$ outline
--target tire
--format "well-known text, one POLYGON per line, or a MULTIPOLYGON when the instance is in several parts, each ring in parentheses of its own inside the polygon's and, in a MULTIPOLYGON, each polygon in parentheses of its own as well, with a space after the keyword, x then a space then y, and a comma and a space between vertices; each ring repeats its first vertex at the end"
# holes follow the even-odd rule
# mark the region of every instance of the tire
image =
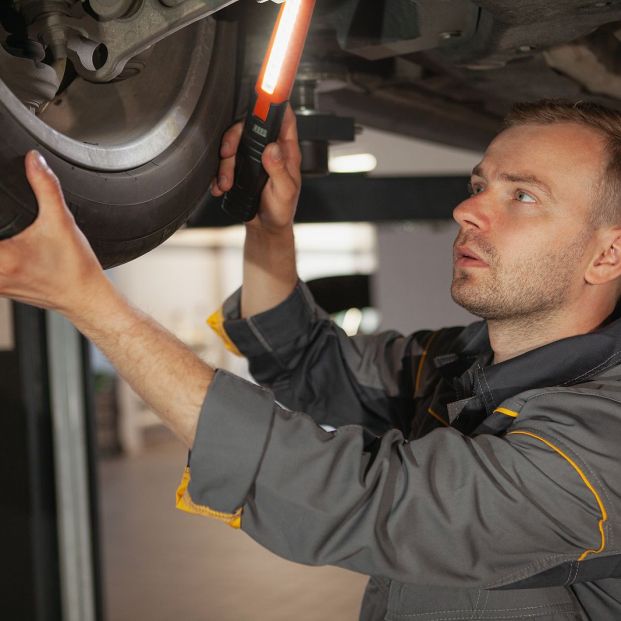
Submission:
POLYGON ((235 23, 206 18, 159 42, 145 62, 145 73, 150 70, 148 79, 131 78, 122 82, 94 86, 78 79, 38 117, 27 110, 0 79, 0 238, 12 237, 29 225, 36 217, 37 205, 24 173, 23 157, 28 150, 35 148, 41 152, 60 179, 68 206, 88 239, 104 268, 115 266, 144 254, 164 241, 187 220, 191 212, 205 201, 210 181, 216 169, 221 135, 232 122, 234 105, 236 48, 236 28, 235 23), (161 106, 155 112, 148 107, 152 101, 161 106))

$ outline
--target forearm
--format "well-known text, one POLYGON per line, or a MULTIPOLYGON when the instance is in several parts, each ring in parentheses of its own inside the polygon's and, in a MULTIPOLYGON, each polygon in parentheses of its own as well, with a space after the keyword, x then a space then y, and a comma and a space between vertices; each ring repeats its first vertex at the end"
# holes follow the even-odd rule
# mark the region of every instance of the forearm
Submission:
POLYGON ((258 227, 248 226, 246 232, 244 251, 243 280, 241 303, 241 309, 242 317, 248 317, 270 309, 276 306, 286 299, 292 292, 298 280, 296 265, 295 246, 293 228, 288 226, 279 233, 268 232, 258 227))
POLYGON ((198 419, 203 401, 214 371, 175 337, 151 318, 129 304, 111 285, 102 284, 99 288, 97 302, 89 306, 88 302, 74 311, 65 313, 72 323, 106 355, 119 373, 161 419, 188 447, 192 448, 198 419))

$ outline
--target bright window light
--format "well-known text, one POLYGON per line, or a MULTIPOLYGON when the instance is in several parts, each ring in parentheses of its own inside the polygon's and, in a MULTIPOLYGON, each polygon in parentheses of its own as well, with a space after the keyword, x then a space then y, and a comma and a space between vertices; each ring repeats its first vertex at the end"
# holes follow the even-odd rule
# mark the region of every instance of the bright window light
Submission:
POLYGON ((282 16, 270 55, 267 67, 263 78, 262 87, 263 91, 269 94, 273 94, 277 86, 280 74, 301 5, 301 0, 286 0, 282 16))
POLYGON ((360 154, 344 155, 331 157, 329 161, 329 168, 330 172, 339 173, 350 173, 369 172, 374 170, 377 165, 377 159, 372 154, 366 153, 360 154))

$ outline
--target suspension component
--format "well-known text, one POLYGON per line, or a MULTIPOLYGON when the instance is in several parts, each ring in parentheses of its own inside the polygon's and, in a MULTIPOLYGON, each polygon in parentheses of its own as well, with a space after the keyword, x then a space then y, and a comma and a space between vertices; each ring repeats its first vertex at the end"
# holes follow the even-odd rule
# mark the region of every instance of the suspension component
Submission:
POLYGON ((322 77, 321 73, 311 71, 308 67, 303 67, 294 85, 291 97, 291 105, 296 114, 299 140, 302 157, 301 171, 304 176, 321 176, 329 174, 329 147, 331 143, 351 142, 355 140, 356 130, 353 117, 344 117, 320 112, 317 108, 317 96, 318 80, 322 77))
MULTIPOLYGON (((54 58, 61 58, 63 53, 71 60, 77 73, 83 78, 93 82, 108 82, 120 76, 128 62, 165 37, 231 4, 235 0, 186 0, 171 7, 159 0, 90 0, 88 13, 81 2, 74 3, 70 0, 21 0, 20 7, 32 22, 30 31, 49 48, 54 58)), ((134 68, 125 75, 132 75, 134 68)))
POLYGON ((72 0, 19 0, 16 6, 24 18, 27 25, 29 38, 40 42, 49 53, 53 60, 61 60, 67 58, 67 37, 63 21, 63 17, 70 15, 73 4, 72 0))
POLYGON ((37 115, 57 93, 64 72, 64 62, 50 66, 42 62, 46 56, 45 45, 29 32, 29 23, 43 15, 45 10, 66 9, 66 2, 62 2, 53 2, 46 6, 36 4, 32 2, 20 3, 19 7, 8 7, 4 5, 0 11, 0 78, 28 109, 37 115), (18 13, 17 8, 25 12, 18 13))

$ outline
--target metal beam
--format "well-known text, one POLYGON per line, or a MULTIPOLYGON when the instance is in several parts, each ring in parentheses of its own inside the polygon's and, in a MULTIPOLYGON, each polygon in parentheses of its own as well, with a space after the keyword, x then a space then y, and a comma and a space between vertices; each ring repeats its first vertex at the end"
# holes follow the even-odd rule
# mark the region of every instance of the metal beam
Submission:
POLYGON ((55 466, 55 470, 63 621, 96 621, 94 572, 93 567, 89 475, 88 448, 80 335, 68 321, 56 313, 48 312, 47 317, 48 341, 55 466))
MULTIPOLYGON (((453 208, 466 198, 468 177, 462 176, 378 178, 355 174, 334 174, 326 177, 304 180, 295 221, 299 223, 338 222, 372 222, 452 219, 453 208)), ((213 227, 228 226, 236 223, 220 209, 221 200, 209 197, 205 205, 194 213, 189 223, 189 227, 213 227)))
POLYGON ((369 92, 345 88, 321 93, 318 98, 318 109, 325 113, 349 116, 353 116, 358 124, 382 130, 402 136, 407 136, 456 147, 478 151, 484 151, 488 144, 502 128, 502 121, 481 110, 452 101, 439 94, 419 93, 410 86, 403 86, 386 84, 369 92))

